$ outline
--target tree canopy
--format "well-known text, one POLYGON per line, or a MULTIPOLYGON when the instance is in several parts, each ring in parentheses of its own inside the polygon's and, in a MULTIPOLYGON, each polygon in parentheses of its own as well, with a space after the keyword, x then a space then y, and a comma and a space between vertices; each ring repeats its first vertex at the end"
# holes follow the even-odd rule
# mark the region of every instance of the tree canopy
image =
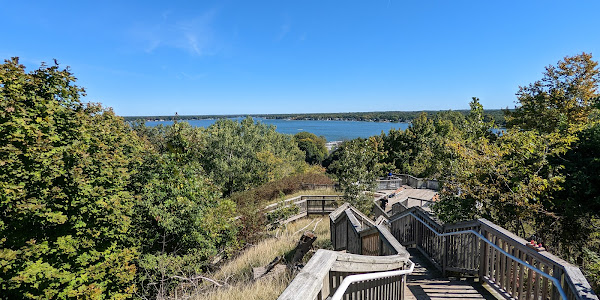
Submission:
POLYGON ((84 104, 79 101, 85 90, 73 84, 75 79, 69 69, 60 69, 58 65, 44 66, 28 74, 14 57, 0 66, 0 191, 0 209, 2 213, 0 224, 0 286, 5 297, 42 299, 53 298, 128 298, 134 293, 135 260, 137 253, 137 243, 129 234, 135 198, 129 191, 132 173, 141 162, 140 157, 144 150, 137 136, 111 111, 94 104, 84 104))
POLYGON ((442 200, 435 207, 439 217, 446 221, 456 221, 484 217, 510 229, 526 239, 534 235, 554 253, 580 263, 597 290, 600 286, 600 257, 591 254, 600 252, 600 232, 599 228, 600 210, 596 187, 600 169, 595 167, 599 159, 598 138, 598 85, 600 80, 597 62, 593 61, 590 54, 583 53, 575 56, 567 56, 556 65, 547 67, 541 80, 520 89, 518 93, 518 106, 513 112, 507 111, 508 129, 497 137, 484 136, 470 142, 466 139, 448 142, 453 158, 442 192, 442 200), (582 264, 585 259, 588 263, 582 264))
POLYGON ((0 270, 0 289, 5 297, 38 299, 57 298, 123 299, 134 297, 165 297, 178 283, 177 278, 190 278, 207 268, 211 259, 218 254, 227 255, 239 246, 237 234, 241 224, 235 221, 237 204, 221 195, 244 190, 308 169, 303 154, 292 137, 275 132, 274 128, 246 119, 240 122, 222 119, 209 128, 195 128, 186 123, 177 123, 172 126, 148 128, 141 124, 127 124, 110 110, 95 104, 83 104, 81 99, 85 94, 84 89, 75 85, 75 76, 67 69, 61 69, 56 63, 27 73, 16 57, 0 65, 0 188, 0 270))
POLYGON ((255 121, 249 117, 239 122, 227 119, 220 119, 203 131, 204 139, 203 151, 200 157, 200 162, 210 178, 221 187, 224 194, 229 195, 234 192, 243 191, 303 170, 305 166, 302 152, 298 148, 292 137, 276 132, 274 127, 255 121))
POLYGON ((600 81, 598 64, 590 54, 583 53, 575 56, 568 56, 554 65, 546 67, 542 79, 519 89, 517 96, 517 106, 513 111, 505 110, 508 129, 496 133, 493 118, 487 117, 478 98, 473 98, 470 104, 471 109, 467 115, 450 111, 430 116, 422 112, 405 131, 393 130, 379 138, 382 143, 371 143, 360 139, 348 142, 325 161, 328 171, 337 175, 341 185, 353 195, 361 194, 354 189, 368 190, 371 181, 366 177, 375 177, 382 168, 417 176, 442 180, 441 199, 432 207, 440 220, 450 222, 486 218, 514 232, 527 239, 534 235, 552 252, 581 265, 589 280, 599 291, 600 287, 600 210, 597 187, 600 176, 600 158, 599 102, 598 85, 600 81))
POLYGON ((326 147, 326 141, 324 137, 318 137, 314 134, 309 132, 300 132, 293 136, 300 150, 304 151, 305 155, 305 161, 310 164, 321 164, 328 154, 328 151, 326 147))
POLYGON ((592 54, 583 53, 575 56, 568 56, 558 62, 556 66, 552 65, 547 67, 541 80, 520 88, 517 94, 518 98, 518 105, 514 111, 507 111, 508 128, 517 127, 527 130, 535 130, 541 133, 548 133, 559 131, 564 134, 572 134, 579 131, 589 123, 590 114, 595 111, 598 100, 598 82, 600 78, 600 73, 597 62, 592 60, 592 54))

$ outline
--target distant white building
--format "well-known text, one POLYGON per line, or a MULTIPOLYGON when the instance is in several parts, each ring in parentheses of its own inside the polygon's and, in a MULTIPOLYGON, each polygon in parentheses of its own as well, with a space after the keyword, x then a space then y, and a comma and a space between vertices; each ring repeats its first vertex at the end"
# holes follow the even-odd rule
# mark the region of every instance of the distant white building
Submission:
POLYGON ((332 142, 327 142, 325 145, 329 152, 331 152, 338 148, 342 143, 344 141, 330 141, 332 142))

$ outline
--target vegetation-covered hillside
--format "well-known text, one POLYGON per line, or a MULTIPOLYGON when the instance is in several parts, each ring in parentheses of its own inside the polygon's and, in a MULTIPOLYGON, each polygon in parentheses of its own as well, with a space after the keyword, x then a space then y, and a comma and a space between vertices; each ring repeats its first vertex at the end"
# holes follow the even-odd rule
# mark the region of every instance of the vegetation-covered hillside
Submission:
MULTIPOLYGON (((293 137, 275 132, 274 128, 248 118, 240 122, 221 120, 207 128, 195 128, 184 122, 166 127, 147 128, 141 124, 131 125, 101 105, 81 103, 85 91, 74 84, 75 78, 71 72, 56 65, 48 66, 29 72, 14 58, 0 65, 0 209, 0 297, 38 299, 59 298, 123 299, 134 297, 165 298, 181 280, 207 270, 213 258, 227 256, 243 245, 245 237, 253 235, 234 217, 251 211, 238 211, 236 203, 227 196, 272 182, 289 182, 280 189, 296 184, 295 180, 311 180, 315 176, 300 176, 308 172, 322 172, 306 163, 304 154, 293 137)), ((255 219, 253 225, 258 226, 265 220, 255 219)))
POLYGON ((477 98, 472 99, 468 113, 453 111, 417 114, 408 129, 346 142, 331 154, 324 151, 324 140, 306 132, 295 136, 277 133, 274 128, 248 118, 239 122, 223 119, 206 128, 196 128, 183 121, 170 126, 144 127, 143 122, 128 123, 100 105, 81 103, 85 91, 76 85, 72 72, 54 65, 27 72, 15 57, 0 65, 0 265, 0 297, 40 299, 53 298, 116 299, 168 297, 184 281, 214 269, 214 262, 234 255, 246 242, 259 240, 266 221, 260 209, 266 203, 298 190, 301 182, 332 184, 324 170, 337 179, 348 201, 368 212, 372 203, 363 191, 372 189, 375 178, 391 171, 442 180, 441 199, 434 208, 440 219, 450 222, 484 217, 526 238, 535 235, 551 252, 580 265, 596 289, 600 286, 600 172, 599 65, 585 52, 547 67, 541 80, 519 89, 516 109, 505 112, 507 130, 498 136, 491 131, 501 123, 488 116, 477 98))

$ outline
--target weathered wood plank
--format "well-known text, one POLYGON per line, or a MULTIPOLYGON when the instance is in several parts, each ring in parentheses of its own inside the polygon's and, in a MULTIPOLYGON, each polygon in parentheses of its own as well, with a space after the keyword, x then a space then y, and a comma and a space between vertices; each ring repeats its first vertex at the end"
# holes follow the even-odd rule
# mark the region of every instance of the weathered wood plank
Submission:
MULTIPOLYGON (((517 281, 518 285, 518 299, 525 299, 523 295, 525 279, 524 276, 524 272, 525 266, 520 264, 519 265, 519 274, 516 281, 517 281)), ((521 260, 526 261, 526 252, 524 252, 519 249, 516 250, 519 252, 519 256, 518 256, 521 260)))
MULTIPOLYGON (((528 269, 527 284, 526 300, 532 299, 531 298, 533 294, 534 284, 534 273, 532 269, 531 268, 526 268, 528 269)), ((532 257, 528 255, 528 260, 527 262, 531 265, 533 265, 533 261, 532 257)))
POLYGON ((299 294, 305 295, 305 299, 314 299, 321 290, 323 285, 323 278, 327 276, 332 266, 338 257, 335 252, 324 250, 318 250, 307 264, 278 298, 280 300, 289 300, 296 299, 299 294))
MULTIPOLYGON (((434 263, 437 268, 448 270, 460 270, 474 273, 493 282, 512 296, 519 299, 556 299, 558 294, 556 289, 551 281, 528 268, 469 234, 440 237, 414 218, 418 218, 439 232, 454 232, 471 229, 480 232, 498 246, 517 258, 524 260, 560 280, 564 289, 569 292, 569 298, 584 299, 597 299, 579 269, 544 251, 538 253, 526 246, 526 241, 504 229, 484 219, 461 224, 443 225, 428 213, 416 207, 390 217, 388 223, 392 229, 391 233, 385 226, 376 229, 374 222, 350 206, 342 206, 330 214, 333 248, 344 248, 351 252, 373 254, 389 254, 405 250, 402 244, 408 245, 413 244, 434 263), (578 296, 572 297, 575 292, 578 296)), ((375 295, 387 298, 392 296, 395 287, 392 278, 368 283, 364 282, 355 285, 356 292, 353 296, 363 298, 370 297, 370 291, 378 291, 375 295), (372 289, 366 287, 374 284, 378 285, 372 289)), ((370 267, 365 267, 368 263, 341 260, 336 266, 340 270, 356 269, 369 270, 393 267, 370 263, 370 267)), ((331 291, 336 284, 330 282, 336 278, 341 280, 344 276, 332 276, 328 283, 327 279, 321 284, 331 291)), ((323 212, 327 206, 324 199, 320 204, 320 208, 323 212)), ((327 297, 327 291, 322 297, 327 297)))

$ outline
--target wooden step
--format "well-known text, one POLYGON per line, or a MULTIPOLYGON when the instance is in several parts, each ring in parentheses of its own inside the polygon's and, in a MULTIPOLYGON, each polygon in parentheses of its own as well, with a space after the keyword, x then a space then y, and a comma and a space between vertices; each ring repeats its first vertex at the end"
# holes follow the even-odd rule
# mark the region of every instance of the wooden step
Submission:
POLYGON ((416 249, 409 249, 411 255, 410 259, 415 263, 415 268, 412 274, 407 277, 407 287, 405 291, 405 299, 410 300, 430 300, 453 299, 457 300, 462 299, 505 299, 496 293, 492 293, 488 290, 480 283, 473 280, 453 280, 442 277, 440 272, 423 256, 416 249))

